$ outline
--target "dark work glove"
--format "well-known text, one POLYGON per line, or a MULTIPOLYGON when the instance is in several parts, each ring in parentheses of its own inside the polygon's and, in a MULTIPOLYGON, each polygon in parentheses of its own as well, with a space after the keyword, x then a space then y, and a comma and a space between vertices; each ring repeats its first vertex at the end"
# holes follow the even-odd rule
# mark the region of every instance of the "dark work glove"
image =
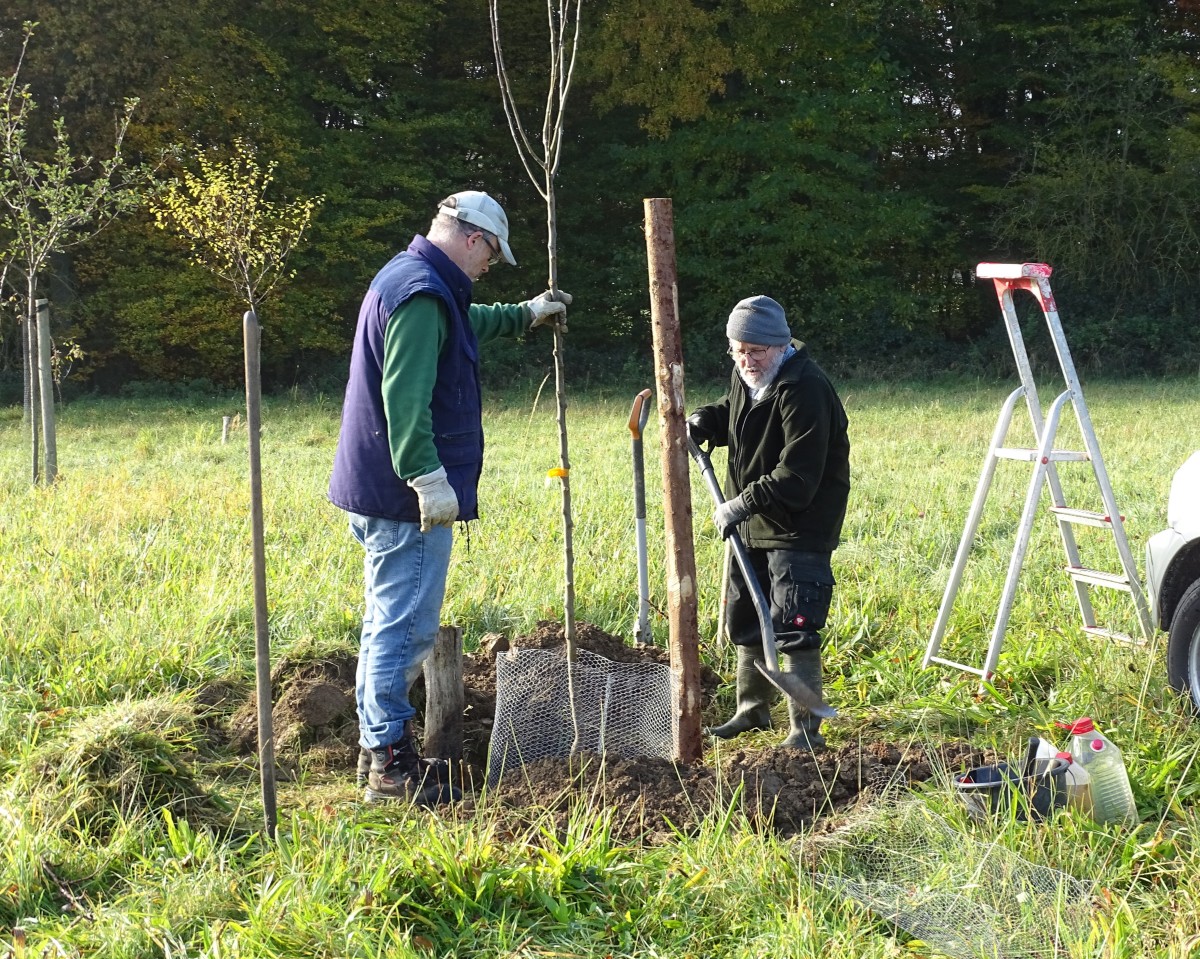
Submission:
POLYGON ((687 418, 686 423, 688 438, 699 448, 707 453, 711 453, 713 446, 714 434, 712 430, 705 422, 705 417, 697 411, 687 418), (704 445, 708 444, 707 450, 704 445))
POLYGON ((746 503, 742 494, 717 506, 714 515, 714 522, 720 532, 722 539, 727 539, 740 523, 749 518, 751 514, 751 509, 746 503))

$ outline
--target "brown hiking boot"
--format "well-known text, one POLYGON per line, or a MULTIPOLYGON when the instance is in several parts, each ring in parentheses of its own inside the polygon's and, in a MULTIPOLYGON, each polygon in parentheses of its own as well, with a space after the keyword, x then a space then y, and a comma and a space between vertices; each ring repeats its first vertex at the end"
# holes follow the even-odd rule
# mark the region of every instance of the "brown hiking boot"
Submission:
POLYGON ((419 756, 410 726, 406 726, 404 738, 389 746, 371 750, 371 762, 365 789, 365 801, 370 802, 393 800, 404 800, 425 808, 460 800, 463 792, 452 784, 450 765, 445 761, 423 759, 419 756))

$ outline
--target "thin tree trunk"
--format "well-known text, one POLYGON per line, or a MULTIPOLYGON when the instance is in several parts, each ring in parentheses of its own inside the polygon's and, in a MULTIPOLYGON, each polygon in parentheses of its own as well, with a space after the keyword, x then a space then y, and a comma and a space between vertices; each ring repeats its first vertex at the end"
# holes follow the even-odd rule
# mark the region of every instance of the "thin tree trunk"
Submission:
MULTIPOLYGON (((564 598, 564 636, 568 660, 574 662, 576 658, 575 607, 573 533, 573 517, 571 505, 570 462, 568 445, 566 380, 564 357, 564 335, 557 327, 554 332, 553 348, 559 437, 562 492, 562 508, 564 535, 564 561, 565 575, 564 598)), ((554 293, 558 292, 556 234, 556 207, 552 173, 546 174, 548 239, 548 287, 554 293)))

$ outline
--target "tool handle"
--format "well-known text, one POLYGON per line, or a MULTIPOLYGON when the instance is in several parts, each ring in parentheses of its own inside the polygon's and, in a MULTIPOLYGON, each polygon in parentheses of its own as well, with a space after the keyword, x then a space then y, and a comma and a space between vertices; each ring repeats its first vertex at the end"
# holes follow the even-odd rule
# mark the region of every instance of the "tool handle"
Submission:
POLYGON ((635 440, 640 440, 649 416, 650 409, 648 401, 652 394, 651 390, 647 388, 638 393, 634 399, 628 423, 631 434, 635 440))
MULTIPOLYGON (((749 553, 736 529, 730 533, 728 540, 743 577, 759 618, 763 639, 764 654, 773 671, 777 660, 777 653, 774 630, 771 620, 770 609, 750 562, 749 553)), ((689 436, 687 440, 689 452, 700 468, 703 479, 716 505, 726 502, 709 457, 689 436)))
POLYGON ((635 519, 644 520, 646 516, 645 495, 645 478, 642 433, 649 415, 649 405, 647 401, 651 395, 651 390, 645 389, 635 396, 629 420, 629 426, 632 436, 632 455, 635 519))

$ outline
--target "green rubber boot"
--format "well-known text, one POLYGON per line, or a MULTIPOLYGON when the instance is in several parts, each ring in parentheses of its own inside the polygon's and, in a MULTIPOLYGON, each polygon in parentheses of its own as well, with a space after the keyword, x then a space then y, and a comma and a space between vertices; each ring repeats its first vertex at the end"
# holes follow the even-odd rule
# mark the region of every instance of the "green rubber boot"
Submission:
MULTIPOLYGON (((790 721, 790 732, 780 745, 784 747, 810 751, 819 748, 825 748, 826 742, 819 732, 822 720, 789 698, 787 702, 790 721)), ((822 668, 819 647, 783 654, 782 659, 783 671, 798 678, 816 694, 820 697, 822 690, 822 668)))
POLYGON ((737 646, 736 688, 736 709, 734 715, 725 724, 708 729, 709 735, 728 740, 746 731, 772 729, 770 706, 775 688, 756 666, 756 662, 762 661, 763 653, 761 648, 737 646))

